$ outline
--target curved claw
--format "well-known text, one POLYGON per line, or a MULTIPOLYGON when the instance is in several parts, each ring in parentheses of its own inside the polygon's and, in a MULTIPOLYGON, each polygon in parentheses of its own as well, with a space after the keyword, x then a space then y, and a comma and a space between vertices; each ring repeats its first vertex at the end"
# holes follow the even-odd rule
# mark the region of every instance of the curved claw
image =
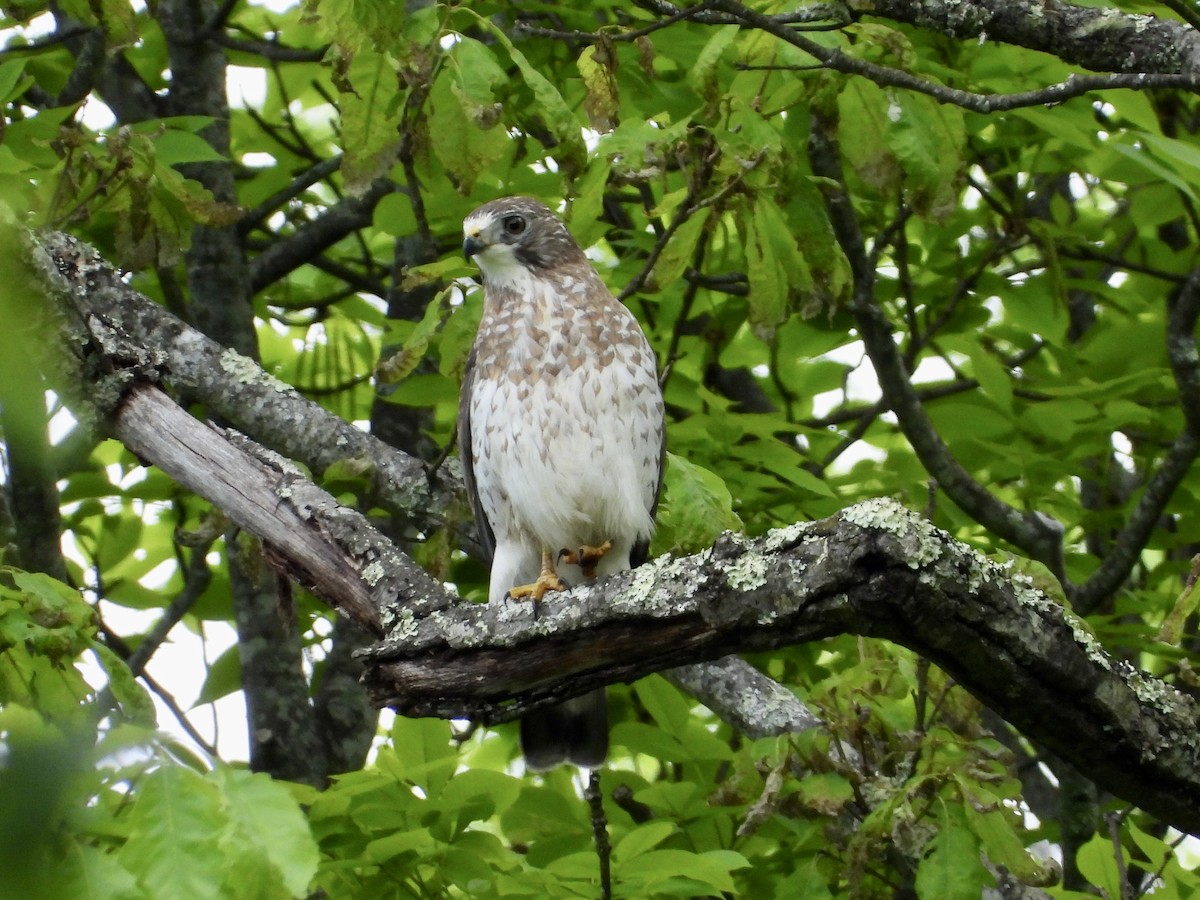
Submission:
POLYGON ((596 546, 584 545, 574 552, 564 549, 559 552, 558 561, 579 565, 585 579, 590 580, 596 578, 596 569, 599 562, 612 547, 612 540, 606 540, 603 544, 596 546))
POLYGON ((545 594, 551 591, 565 591, 569 587, 557 574, 554 561, 548 548, 543 548, 540 573, 534 581, 527 584, 514 586, 507 591, 505 597, 513 599, 528 599, 536 604, 540 603, 545 594))

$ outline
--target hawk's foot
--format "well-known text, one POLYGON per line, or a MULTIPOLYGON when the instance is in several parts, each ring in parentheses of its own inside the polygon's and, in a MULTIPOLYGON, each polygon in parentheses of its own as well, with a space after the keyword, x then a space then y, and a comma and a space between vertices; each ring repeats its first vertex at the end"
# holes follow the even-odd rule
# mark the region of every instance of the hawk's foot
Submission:
POLYGON ((543 549, 542 556, 541 568, 538 578, 531 583, 515 586, 509 589, 506 596, 513 599, 526 599, 538 604, 547 592, 554 591, 565 591, 569 587, 557 575, 554 562, 548 549, 543 549))
POLYGON ((546 593, 553 591, 565 591, 569 587, 553 572, 548 574, 544 572, 535 581, 522 585, 513 586, 507 593, 508 598, 520 600, 529 600, 535 603, 540 602, 546 593))
POLYGON ((613 546, 611 540, 606 540, 602 545, 595 546, 584 545, 574 552, 564 549, 559 552, 558 561, 579 565, 585 579, 590 580, 596 578, 596 569, 599 562, 613 546))

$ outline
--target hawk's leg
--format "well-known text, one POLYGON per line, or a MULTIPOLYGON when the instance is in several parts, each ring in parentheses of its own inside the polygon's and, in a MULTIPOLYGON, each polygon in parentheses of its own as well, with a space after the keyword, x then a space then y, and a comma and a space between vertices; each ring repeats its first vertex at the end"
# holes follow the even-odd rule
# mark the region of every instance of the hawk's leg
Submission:
POLYGON ((542 551, 542 557, 540 574, 536 580, 530 583, 513 587, 507 592, 507 596, 513 599, 527 599, 536 603, 540 602, 546 593, 552 591, 566 591, 568 586, 558 577, 555 568, 555 562, 548 547, 544 547, 542 551))
POLYGON ((586 545, 573 552, 565 549, 560 551, 558 558, 560 562, 580 565, 584 579, 591 580, 596 577, 596 569, 599 562, 612 547, 612 541, 606 540, 603 544, 595 547, 586 545))

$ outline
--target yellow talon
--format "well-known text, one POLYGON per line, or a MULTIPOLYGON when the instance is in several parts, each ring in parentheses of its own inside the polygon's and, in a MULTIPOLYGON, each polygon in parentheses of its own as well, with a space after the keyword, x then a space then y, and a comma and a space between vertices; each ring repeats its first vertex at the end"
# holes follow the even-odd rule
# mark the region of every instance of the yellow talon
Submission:
POLYGON ((574 552, 565 549, 561 550, 558 557, 559 561, 579 565, 584 578, 590 580, 596 578, 596 569, 599 562, 613 546, 611 540, 606 540, 602 545, 594 546, 584 545, 574 552))
POLYGON ((564 591, 569 588, 558 576, 555 569, 555 565, 548 548, 543 548, 542 555, 541 569, 538 578, 530 583, 513 587, 507 592, 507 596, 513 599, 527 599, 539 604, 547 592, 554 591, 564 591))

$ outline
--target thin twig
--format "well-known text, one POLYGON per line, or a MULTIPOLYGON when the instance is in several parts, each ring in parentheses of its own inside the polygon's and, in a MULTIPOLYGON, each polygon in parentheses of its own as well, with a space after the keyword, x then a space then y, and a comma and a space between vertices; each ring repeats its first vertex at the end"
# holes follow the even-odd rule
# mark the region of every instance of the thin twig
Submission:
POLYGON ((589 806, 595 846, 599 862, 600 884, 600 900, 611 900, 612 894, 611 863, 612 846, 607 828, 607 817, 603 807, 603 797, 601 789, 601 769, 594 769, 590 771, 588 784, 585 790, 585 797, 589 806))
POLYGON ((1180 88, 1200 92, 1200 79, 1190 75, 1174 73, 1118 73, 1099 75, 1071 75, 1064 81, 1033 90, 1003 94, 986 94, 952 88, 929 81, 905 71, 848 55, 839 48, 827 46, 805 37, 776 18, 755 11, 734 0, 714 0, 715 6, 726 13, 736 23, 764 31, 812 56, 826 68, 846 74, 862 76, 881 86, 902 88, 926 95, 940 102, 982 113, 989 113, 1033 106, 1056 105, 1093 91, 1123 88, 1138 90, 1160 87, 1180 88))
POLYGON ((126 663, 135 675, 140 675, 153 654, 164 642, 175 625, 179 623, 200 598, 211 582, 213 576, 205 558, 215 539, 215 535, 204 543, 194 548, 185 576, 184 588, 171 602, 153 628, 127 658, 126 663))
POLYGON ((1131 572, 1176 490, 1200 453, 1200 363, 1194 331, 1200 314, 1200 267, 1194 271, 1172 301, 1168 314, 1166 340, 1168 357, 1176 383, 1185 425, 1148 481, 1145 489, 1124 526, 1111 542, 1111 552, 1085 582, 1068 591, 1073 607, 1084 615, 1116 590, 1131 572))
POLYGON ((836 122, 817 115, 810 136, 809 154, 814 172, 838 187, 826 193, 826 202, 837 239, 849 261, 854 280, 853 310, 862 340, 875 369, 884 399, 897 417, 900 427, 929 474, 936 479, 950 498, 978 522, 1044 564, 1062 581, 1063 577, 1062 526, 1048 517, 1016 509, 992 493, 963 467, 940 436, 924 408, 892 336, 893 328, 875 297, 875 270, 871 267, 862 230, 846 190, 836 132, 836 122))

